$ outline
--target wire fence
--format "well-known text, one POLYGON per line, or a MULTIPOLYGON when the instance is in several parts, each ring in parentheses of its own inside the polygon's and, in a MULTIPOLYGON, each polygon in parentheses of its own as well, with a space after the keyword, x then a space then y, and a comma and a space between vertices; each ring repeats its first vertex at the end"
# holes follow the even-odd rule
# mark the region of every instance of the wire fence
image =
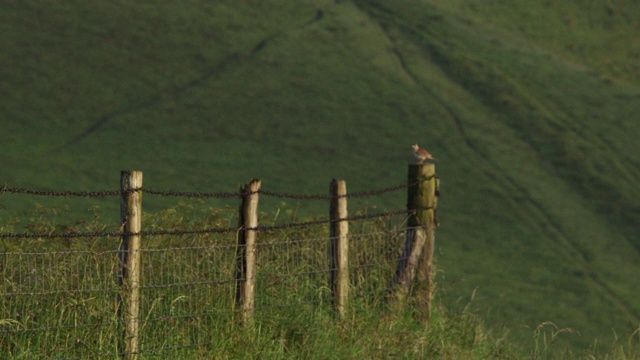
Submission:
MULTIPOLYGON (((118 231, 0 233, 3 242, 11 241, 11 251, 0 252, 0 270, 2 274, 0 320, 0 353, 10 358, 32 359, 49 358, 111 358, 124 356, 122 304, 130 295, 123 283, 121 237, 132 234, 118 231), (33 239, 42 240, 34 246, 33 239)), ((234 344, 241 321, 237 301, 238 226, 217 226, 199 228, 142 230, 143 244, 140 250, 140 346, 135 357, 206 357, 234 344)), ((275 225, 260 225, 253 229, 258 231, 256 288, 254 320, 266 327, 277 327, 288 319, 297 316, 333 316, 329 258, 331 239, 328 226, 332 219, 316 219, 275 225)), ((352 302, 367 307, 382 303, 389 292, 396 268, 402 256, 408 217, 414 210, 403 210, 353 215, 340 221, 349 221, 349 273, 352 302)), ((3 186, 0 192, 55 197, 81 196, 86 197, 122 196, 124 191, 103 191, 87 192, 33 190, 3 186)), ((243 197, 242 193, 199 193, 134 189, 150 195, 190 198, 225 197, 243 197)), ((331 200, 334 196, 279 193, 259 190, 260 195, 302 200, 331 200)), ((372 191, 349 194, 343 197, 370 197, 416 186, 412 183, 372 191)))
MULTIPOLYGON (((123 190, 83 191, 65 191, 37 190, 21 188, 15 188, 5 185, 0 188, 0 194, 4 193, 56 197, 88 197, 99 198, 111 196, 118 196, 128 192, 123 190)), ((169 197, 196 198, 221 198, 242 197, 252 192, 215 192, 217 193, 202 192, 164 191, 144 188, 145 194, 169 197)), ((261 190, 257 192, 266 196, 281 198, 303 200, 329 200, 335 197, 331 195, 309 194, 294 194, 282 192, 265 191, 261 190)), ((371 197, 398 190, 416 186, 419 182, 398 185, 381 189, 351 193, 343 196, 349 198, 354 198, 371 197)))

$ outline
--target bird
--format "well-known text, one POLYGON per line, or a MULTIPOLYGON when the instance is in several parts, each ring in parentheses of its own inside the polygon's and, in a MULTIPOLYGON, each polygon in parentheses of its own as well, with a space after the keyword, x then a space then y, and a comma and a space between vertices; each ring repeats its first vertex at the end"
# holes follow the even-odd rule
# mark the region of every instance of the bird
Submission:
POLYGON ((422 164, 427 159, 432 160, 436 160, 428 151, 422 148, 421 149, 417 143, 412 145, 413 149, 413 153, 415 157, 419 160, 418 164, 422 164))

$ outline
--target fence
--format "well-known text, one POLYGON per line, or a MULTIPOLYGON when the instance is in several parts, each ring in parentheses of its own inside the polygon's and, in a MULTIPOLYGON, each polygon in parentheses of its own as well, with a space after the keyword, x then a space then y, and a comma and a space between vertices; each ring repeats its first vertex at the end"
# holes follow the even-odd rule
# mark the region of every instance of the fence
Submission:
POLYGON ((415 295, 415 303, 425 321, 429 319, 432 288, 432 264, 439 185, 433 164, 410 165, 407 184, 374 191, 347 194, 345 181, 332 180, 329 195, 296 195, 262 190, 260 180, 253 180, 237 193, 194 193, 150 190, 143 187, 141 171, 122 172, 120 191, 86 192, 52 192, 3 187, 1 193, 47 196, 121 197, 121 225, 118 231, 18 233, 0 233, 3 243, 11 241, 21 250, 1 252, 2 304, 0 323, 0 352, 10 357, 31 358, 82 358, 123 357, 128 359, 189 354, 196 357, 215 352, 235 328, 276 321, 277 317, 301 313, 332 313, 339 318, 349 312, 351 302, 367 303, 389 301, 397 305, 405 305, 408 293, 415 295), (241 198, 238 226, 205 226, 198 228, 142 229, 142 195, 190 198, 241 198), (261 196, 328 201, 330 218, 267 226, 258 224, 258 205, 261 196), (349 216, 347 202, 349 198, 370 197, 407 188, 408 198, 407 209, 349 216), (35 249, 29 245, 33 239, 48 240, 35 249), (63 240, 66 246, 51 246, 63 240))

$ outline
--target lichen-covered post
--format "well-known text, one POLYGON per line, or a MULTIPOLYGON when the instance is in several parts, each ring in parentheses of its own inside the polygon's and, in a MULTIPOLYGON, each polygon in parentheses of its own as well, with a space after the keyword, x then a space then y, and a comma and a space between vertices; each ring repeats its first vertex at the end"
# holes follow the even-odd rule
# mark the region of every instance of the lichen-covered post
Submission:
POLYGON ((417 274, 417 283, 414 287, 414 293, 418 307, 428 322, 431 309, 431 299, 433 287, 432 277, 433 267, 433 254, 435 238, 435 229, 436 221, 435 214, 437 202, 437 191, 438 181, 435 175, 435 164, 413 164, 409 166, 408 179, 408 184, 416 184, 408 188, 407 208, 410 213, 406 235, 405 247, 396 271, 395 282, 396 286, 395 293, 396 301, 404 303, 417 274))
POLYGON ((425 243, 418 263, 417 274, 417 281, 414 289, 414 293, 416 301, 416 308, 418 309, 421 319, 428 323, 430 319, 432 304, 432 300, 435 286, 433 281, 434 271, 433 263, 435 246, 435 229, 437 225, 437 220, 436 216, 439 187, 439 181, 435 175, 435 168, 431 163, 431 169, 427 169, 422 178, 424 181, 420 198, 426 198, 422 205, 422 211, 419 220, 425 235, 425 243))

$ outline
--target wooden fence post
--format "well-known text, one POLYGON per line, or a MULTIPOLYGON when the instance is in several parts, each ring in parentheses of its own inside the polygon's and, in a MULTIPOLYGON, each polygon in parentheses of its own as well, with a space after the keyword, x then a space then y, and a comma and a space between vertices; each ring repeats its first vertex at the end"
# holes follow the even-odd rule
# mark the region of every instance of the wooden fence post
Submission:
POLYGON ((349 282, 348 253, 349 246, 348 239, 348 220, 344 220, 348 218, 346 181, 333 179, 330 185, 330 193, 331 197, 330 210, 330 230, 331 246, 330 255, 331 277, 331 286, 334 299, 334 305, 340 316, 344 317, 348 300, 349 282))
POLYGON ((418 283, 414 289, 414 294, 417 300, 417 305, 421 312, 424 320, 428 321, 431 310, 431 302, 433 287, 432 277, 433 265, 433 254, 435 242, 435 232, 436 220, 435 215, 437 203, 438 180, 435 175, 435 164, 413 164, 409 166, 408 179, 409 184, 418 183, 417 185, 408 188, 408 197, 407 208, 411 213, 409 220, 404 251, 398 265, 395 278, 396 288, 396 300, 404 301, 409 292, 417 272, 418 283))
POLYGON ((236 289, 236 301, 242 312, 242 318, 243 324, 247 324, 251 320, 254 308, 255 300, 256 253, 256 235, 258 223, 258 214, 259 192, 261 185, 261 181, 253 179, 250 183, 241 188, 242 200, 239 216, 239 226, 237 254, 236 289))
POLYGON ((421 201, 423 212, 418 220, 422 225, 426 235, 424 247, 419 262, 417 274, 417 283, 415 289, 415 295, 417 302, 417 307, 421 313, 421 317, 425 322, 429 323, 430 319, 434 286, 433 278, 434 274, 433 261, 435 246, 435 229, 437 225, 437 220, 436 216, 438 195, 439 191, 439 180, 435 175, 435 166, 431 163, 431 169, 427 169, 426 178, 424 184, 423 193, 417 197, 416 201, 421 201), (426 200, 422 200, 421 197, 426 197, 426 200))
POLYGON ((140 270, 140 250, 141 241, 142 195, 143 173, 139 171, 121 171, 121 187, 122 193, 121 208, 122 230, 124 234, 120 250, 122 291, 123 295, 119 297, 119 317, 124 324, 123 345, 123 357, 128 360, 134 360, 138 358, 139 346, 139 292, 140 270))

